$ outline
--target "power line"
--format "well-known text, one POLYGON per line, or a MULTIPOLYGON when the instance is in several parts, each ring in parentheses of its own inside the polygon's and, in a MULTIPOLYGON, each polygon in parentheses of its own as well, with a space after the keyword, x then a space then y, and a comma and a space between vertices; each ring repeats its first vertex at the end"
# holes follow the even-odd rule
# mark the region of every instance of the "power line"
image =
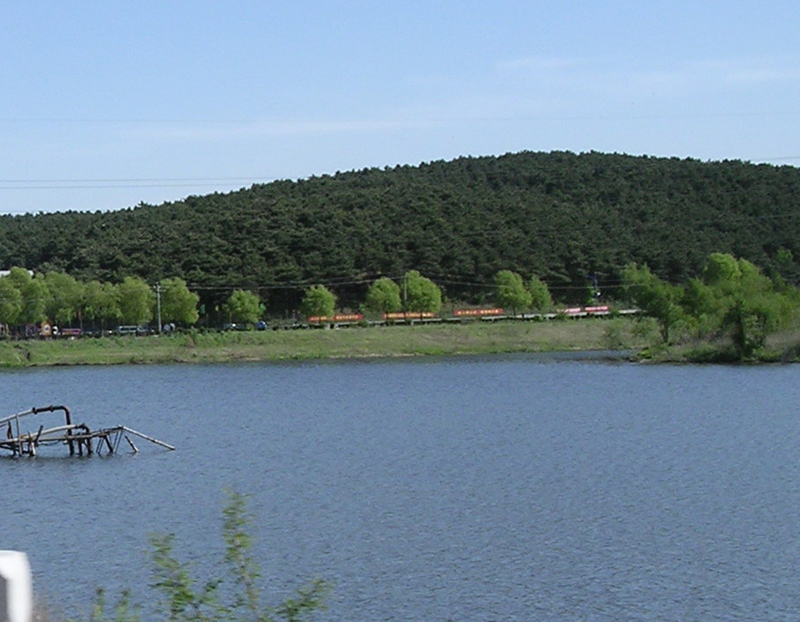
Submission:
POLYGON ((278 178, 259 176, 238 176, 234 177, 136 178, 78 178, 70 179, 66 178, 58 179, 0 179, 0 190, 12 191, 26 190, 117 189, 144 188, 214 187, 221 185, 242 183, 257 184, 271 183, 278 178))

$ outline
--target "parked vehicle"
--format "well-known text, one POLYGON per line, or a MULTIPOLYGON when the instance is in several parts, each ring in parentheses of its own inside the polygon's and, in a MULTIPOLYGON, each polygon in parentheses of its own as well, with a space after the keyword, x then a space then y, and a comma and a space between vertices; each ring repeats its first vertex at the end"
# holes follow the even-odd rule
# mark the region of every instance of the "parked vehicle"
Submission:
POLYGON ((118 335, 145 335, 149 332, 148 328, 144 326, 128 325, 121 325, 116 328, 115 333, 118 335))

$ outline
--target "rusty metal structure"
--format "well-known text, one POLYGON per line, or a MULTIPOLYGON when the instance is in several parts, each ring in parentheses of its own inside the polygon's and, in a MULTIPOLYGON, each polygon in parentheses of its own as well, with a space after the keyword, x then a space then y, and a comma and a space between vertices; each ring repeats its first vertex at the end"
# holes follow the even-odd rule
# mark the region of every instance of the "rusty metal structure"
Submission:
POLYGON ((71 411, 64 405, 52 405, 31 409, 0 419, 0 450, 9 451, 13 457, 36 456, 39 449, 46 446, 61 445, 68 447, 70 457, 105 453, 110 455, 116 453, 123 438, 135 454, 138 450, 131 437, 137 437, 170 450, 175 450, 173 446, 122 425, 102 429, 92 430, 84 423, 73 423, 71 411), (64 418, 64 424, 51 427, 40 425, 35 429, 24 429, 25 424, 29 422, 31 416, 62 411, 64 418))

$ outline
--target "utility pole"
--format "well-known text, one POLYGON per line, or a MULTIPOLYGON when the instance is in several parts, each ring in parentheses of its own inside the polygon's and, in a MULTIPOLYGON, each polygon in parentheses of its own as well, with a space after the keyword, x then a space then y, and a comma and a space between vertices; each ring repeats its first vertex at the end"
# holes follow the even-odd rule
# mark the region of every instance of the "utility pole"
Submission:
POLYGON ((157 297, 157 316, 158 328, 158 332, 160 335, 162 331, 161 308, 161 287, 160 282, 155 285, 157 297))

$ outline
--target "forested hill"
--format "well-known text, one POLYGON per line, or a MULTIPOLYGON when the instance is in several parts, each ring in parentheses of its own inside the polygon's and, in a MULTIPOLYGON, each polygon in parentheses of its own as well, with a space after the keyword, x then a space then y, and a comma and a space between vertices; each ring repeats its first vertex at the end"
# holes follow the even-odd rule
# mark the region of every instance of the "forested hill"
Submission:
POLYGON ((376 276, 396 277, 413 268, 442 286, 447 296, 475 301, 488 294, 495 273, 503 268, 543 278, 557 299, 586 285, 588 276, 597 274, 601 287, 611 294, 623 267, 630 262, 646 263, 660 277, 677 282, 698 274, 710 252, 718 251, 749 259, 769 273, 779 272, 796 283, 800 256, 800 169, 731 161, 712 162, 591 153, 586 154, 525 152, 497 157, 467 157, 448 162, 356 171, 298 181, 279 181, 225 194, 199 195, 157 206, 145 205, 114 212, 78 212, 0 217, 0 270, 17 265, 38 271, 59 270, 84 280, 117 281, 127 275, 138 275, 150 282, 174 275, 183 278, 208 301, 228 295, 232 287, 256 288, 276 308, 295 303, 301 288, 310 283, 324 283, 346 302, 357 299, 376 276))

